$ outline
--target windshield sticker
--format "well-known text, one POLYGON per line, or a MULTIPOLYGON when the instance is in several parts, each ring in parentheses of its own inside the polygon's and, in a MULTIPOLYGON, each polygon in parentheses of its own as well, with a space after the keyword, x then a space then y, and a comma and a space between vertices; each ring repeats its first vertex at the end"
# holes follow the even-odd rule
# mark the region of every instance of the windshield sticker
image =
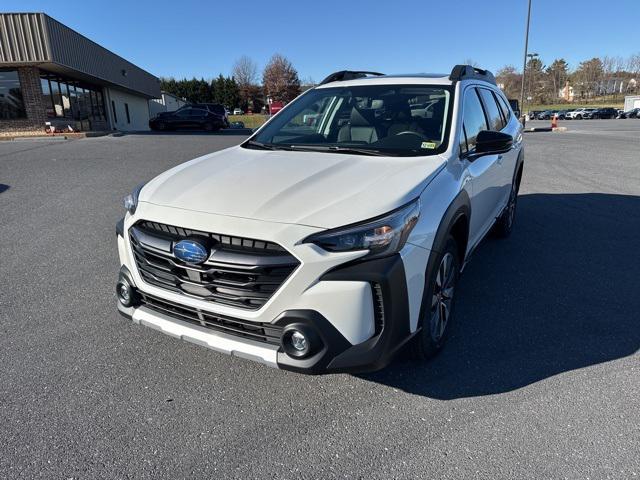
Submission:
POLYGON ((432 142, 422 142, 421 147, 423 149, 435 149, 436 147, 436 143, 432 142))

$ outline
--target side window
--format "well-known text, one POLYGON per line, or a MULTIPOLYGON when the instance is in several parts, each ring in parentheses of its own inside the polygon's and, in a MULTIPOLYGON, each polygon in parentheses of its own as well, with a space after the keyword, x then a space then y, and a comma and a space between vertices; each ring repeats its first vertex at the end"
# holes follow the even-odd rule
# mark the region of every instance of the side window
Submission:
POLYGON ((191 115, 192 109, 190 108, 186 108, 176 112, 176 115, 180 117, 187 117, 191 115))
POLYGON ((466 149, 462 152, 470 152, 474 150, 476 143, 477 136, 481 130, 488 130, 484 112, 475 88, 471 88, 466 91, 464 99, 463 128, 463 132, 466 142, 466 149))
POLYGON ((487 116, 489 124, 490 130, 499 131, 503 129, 505 125, 500 111, 492 92, 489 89, 481 88, 477 90, 480 92, 487 116))
POLYGON ((506 122, 508 123, 511 118, 511 110, 509 106, 501 95, 494 94, 497 99, 498 99, 498 103, 501 109, 506 122))

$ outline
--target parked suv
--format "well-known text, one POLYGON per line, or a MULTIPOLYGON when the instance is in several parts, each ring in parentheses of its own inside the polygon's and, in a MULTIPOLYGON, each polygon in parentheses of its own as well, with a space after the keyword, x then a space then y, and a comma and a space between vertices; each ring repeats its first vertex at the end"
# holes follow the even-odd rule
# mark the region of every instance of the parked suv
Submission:
POLYGON ((304 373, 375 370, 385 366, 400 349, 407 345, 416 359, 430 358, 442 348, 452 328, 461 270, 488 231, 505 238, 512 232, 523 165, 522 127, 490 72, 462 64, 447 75, 386 76, 378 73, 343 71, 330 75, 318 86, 302 94, 239 146, 208 154, 164 172, 125 198, 126 214, 116 227, 121 268, 116 288, 119 312, 135 322, 218 351, 304 373))
POLYGON ((558 113, 557 111, 551 110, 547 110, 542 112, 537 115, 537 119, 542 120, 548 120, 558 113))
POLYGON ((595 110, 591 113, 590 118, 595 119, 612 119, 616 118, 617 114, 617 110, 614 108, 601 108, 595 110))
POLYGON ((222 105, 202 103, 200 104, 192 104, 184 106, 173 112, 163 112, 149 120, 149 125, 152 130, 170 130, 187 128, 190 129, 203 129, 209 131, 214 131, 229 127, 229 121, 225 109, 222 105))
POLYGON ((579 108, 572 111, 569 111, 566 115, 566 119, 576 119, 578 120, 590 118, 592 111, 596 110, 597 109, 589 108, 579 108))

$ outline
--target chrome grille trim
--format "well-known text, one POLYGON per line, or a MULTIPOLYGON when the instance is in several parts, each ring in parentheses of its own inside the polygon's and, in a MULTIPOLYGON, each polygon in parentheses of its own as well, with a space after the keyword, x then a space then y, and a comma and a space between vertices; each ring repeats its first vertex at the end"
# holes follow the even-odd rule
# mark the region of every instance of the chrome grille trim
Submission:
POLYGON ((129 238, 138 272, 145 282, 167 290, 214 303, 254 310, 263 306, 299 265, 299 261, 282 247, 274 243, 208 233, 146 221, 142 221, 129 228, 129 238), (174 256, 172 249, 175 242, 198 235, 214 243, 214 248, 208 260, 200 265, 186 264, 174 256), (229 244, 217 243, 216 239, 224 237, 231 239, 229 244), (265 245, 263 249, 255 246, 265 245), (238 239, 234 246, 233 239, 238 239), (153 229, 146 228, 151 224, 153 229))

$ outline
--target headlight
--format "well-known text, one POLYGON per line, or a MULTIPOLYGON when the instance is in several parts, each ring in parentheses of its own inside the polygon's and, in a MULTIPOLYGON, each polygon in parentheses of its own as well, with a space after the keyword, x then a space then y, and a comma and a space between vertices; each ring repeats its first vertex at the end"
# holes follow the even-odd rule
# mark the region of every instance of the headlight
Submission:
POLYGON ((312 235, 306 238, 302 243, 313 243, 330 252, 341 252, 363 250, 369 250, 367 257, 389 255, 400 251, 405 244, 410 233, 416 224, 420 213, 420 200, 416 200, 386 215, 355 225, 329 230, 312 235))
POLYGON ((138 204, 139 194, 141 190, 145 184, 143 183, 135 187, 131 194, 125 196, 123 201, 125 209, 132 215, 135 213, 138 204))

